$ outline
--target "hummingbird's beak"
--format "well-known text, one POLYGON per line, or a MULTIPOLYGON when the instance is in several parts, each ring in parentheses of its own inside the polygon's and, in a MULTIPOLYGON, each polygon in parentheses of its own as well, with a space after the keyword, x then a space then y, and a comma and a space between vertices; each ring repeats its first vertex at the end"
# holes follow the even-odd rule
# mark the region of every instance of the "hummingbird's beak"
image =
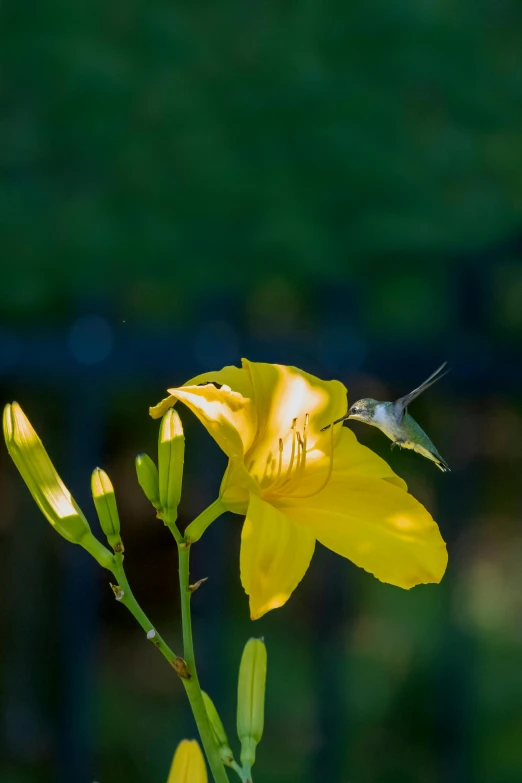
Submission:
POLYGON ((338 423, 344 421, 347 417, 348 419, 348 413, 342 417, 336 420, 330 424, 325 426, 326 427, 321 428, 321 432, 322 432, 328 429, 338 423))

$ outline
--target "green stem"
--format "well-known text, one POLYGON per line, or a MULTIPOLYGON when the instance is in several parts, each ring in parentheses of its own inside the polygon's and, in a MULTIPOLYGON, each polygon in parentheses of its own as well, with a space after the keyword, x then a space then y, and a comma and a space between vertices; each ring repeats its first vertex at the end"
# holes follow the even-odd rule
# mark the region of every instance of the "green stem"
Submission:
POLYGON ((194 543, 199 540, 210 524, 226 510, 224 505, 220 498, 218 498, 194 519, 187 527, 184 534, 186 542, 194 543))
POLYGON ((114 556, 114 575, 119 583, 112 587, 117 600, 125 606, 141 626, 147 635, 147 639, 153 643, 167 660, 177 673, 186 690, 212 774, 216 783, 229 783, 218 749, 214 743, 195 667, 190 618, 190 592, 188 588, 188 558, 189 548, 180 548, 180 580, 182 571, 181 564, 186 562, 186 589, 181 591, 188 597, 188 638, 186 634, 187 601, 182 601, 184 654, 186 659, 181 658, 174 653, 159 634, 143 610, 134 597, 123 567, 123 557, 120 553, 114 556), (187 553, 185 558, 181 557, 181 552, 187 553), (190 640, 187 647, 186 638, 190 640))
POLYGON ((122 554, 115 554, 111 569, 118 582, 113 588, 116 598, 127 607, 147 634, 147 638, 155 644, 179 675, 187 694, 206 755, 215 783, 230 783, 210 726, 196 670, 192 633, 190 606, 191 590, 189 584, 189 569, 190 543, 200 538, 206 528, 220 515, 226 510, 219 498, 200 514, 188 527, 186 532, 192 530, 191 536, 183 539, 174 521, 164 520, 176 539, 179 556, 179 570, 184 658, 175 655, 158 633, 137 602, 133 595, 124 571, 122 554))
POLYGON ((228 783, 228 778, 216 744, 214 740, 203 699, 196 669, 193 642, 190 604, 191 592, 189 586, 189 569, 190 545, 184 543, 178 546, 179 558, 179 577, 181 601, 184 657, 190 677, 182 679, 193 713, 205 752, 215 783, 228 783))
POLYGON ((245 770, 240 767, 238 763, 234 761, 230 766, 238 775, 243 783, 253 783, 251 778, 245 770))
POLYGON ((183 537, 180 532, 175 522, 165 521, 165 525, 169 528, 178 546, 183 542, 183 537))
POLYGON ((112 586, 115 596, 131 613, 146 633, 149 640, 155 645, 178 674, 186 690, 215 783, 229 783, 218 749, 213 739, 195 667, 192 639, 190 612, 190 592, 188 584, 189 548, 181 544, 180 549, 180 585, 183 574, 185 588, 181 587, 184 649, 185 659, 179 657, 170 649, 136 601, 125 574, 122 554, 116 554, 114 558, 113 573, 119 584, 112 586))
POLYGON ((117 553, 114 558, 114 566, 113 573, 118 583, 113 589, 116 599, 122 603, 130 611, 147 635, 147 639, 155 645, 170 664, 176 669, 175 662, 179 660, 178 656, 170 649, 137 602, 132 592, 124 571, 123 564, 123 556, 117 553))

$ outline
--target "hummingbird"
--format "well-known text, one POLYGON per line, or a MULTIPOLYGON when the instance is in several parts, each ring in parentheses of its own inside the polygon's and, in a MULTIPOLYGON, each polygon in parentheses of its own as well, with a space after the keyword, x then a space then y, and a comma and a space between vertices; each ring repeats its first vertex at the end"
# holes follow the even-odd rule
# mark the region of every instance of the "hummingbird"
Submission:
POLYGON ((391 449, 397 445, 401 448, 411 449, 435 463, 441 471, 450 471, 449 467, 427 435, 407 410, 409 404, 429 387, 449 372, 442 372, 448 362, 444 362, 440 367, 421 384, 409 393, 393 402, 386 401, 382 402, 369 398, 360 399, 351 406, 345 415, 322 429, 324 431, 335 424, 348 419, 358 420, 379 428, 392 442, 391 449))

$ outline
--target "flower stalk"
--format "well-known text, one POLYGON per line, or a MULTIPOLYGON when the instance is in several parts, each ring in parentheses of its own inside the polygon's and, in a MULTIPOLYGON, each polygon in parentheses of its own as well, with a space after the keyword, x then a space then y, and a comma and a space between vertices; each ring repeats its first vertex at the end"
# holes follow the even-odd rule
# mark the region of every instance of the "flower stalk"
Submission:
POLYGON ((188 697, 206 755, 215 783, 228 783, 228 777, 225 771, 217 743, 214 737, 203 698, 196 668, 192 630, 190 601, 192 593, 189 584, 190 545, 183 541, 178 545, 179 567, 179 579, 181 602, 183 642, 184 657, 190 677, 182 680, 186 692, 188 697))
POLYGON ((120 553, 115 553, 114 560, 113 575, 117 581, 117 585, 111 585, 116 598, 121 603, 126 607, 137 621, 145 633, 148 640, 157 648, 172 667, 176 670, 175 662, 180 659, 165 642, 143 610, 141 608, 133 594, 126 576, 123 564, 123 555, 120 553))
POLYGON ((192 544, 198 541, 210 524, 226 511, 225 505, 219 497, 192 521, 186 528, 184 537, 186 541, 192 544))

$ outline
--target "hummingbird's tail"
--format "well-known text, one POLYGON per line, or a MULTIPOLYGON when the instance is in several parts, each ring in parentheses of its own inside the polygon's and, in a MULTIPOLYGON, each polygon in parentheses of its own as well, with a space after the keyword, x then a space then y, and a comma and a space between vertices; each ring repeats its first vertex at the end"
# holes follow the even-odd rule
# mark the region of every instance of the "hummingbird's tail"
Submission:
POLYGON ((344 415, 330 424, 325 426, 326 427, 321 428, 321 432, 322 432, 328 429, 334 425, 340 422, 345 420, 347 418, 347 414, 344 415))
POLYGON ((447 462, 437 453, 436 457, 437 457, 434 461, 437 466, 441 471, 446 472, 450 472, 451 470, 447 462))
POLYGON ((395 402, 396 410, 400 412, 405 410, 409 404, 428 388, 447 374, 449 370, 442 372, 448 363, 445 362, 419 386, 406 395, 397 399, 395 402))

